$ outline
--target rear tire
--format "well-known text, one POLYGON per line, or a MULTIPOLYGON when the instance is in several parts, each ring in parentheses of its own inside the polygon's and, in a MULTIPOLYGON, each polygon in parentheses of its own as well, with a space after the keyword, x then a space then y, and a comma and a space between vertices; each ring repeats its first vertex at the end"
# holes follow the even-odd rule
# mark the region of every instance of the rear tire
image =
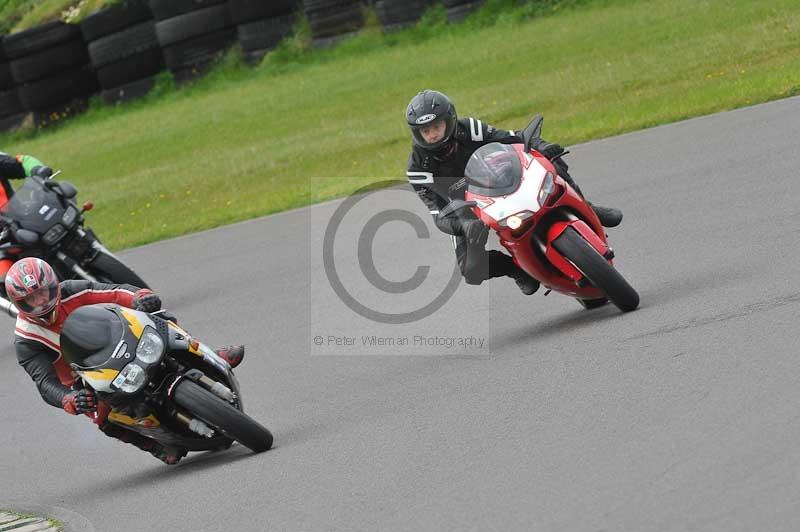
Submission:
POLYGON ((609 299, 624 312, 635 310, 639 303, 639 295, 628 283, 617 270, 572 228, 567 228, 553 243, 554 248, 566 258, 596 287, 605 292, 609 299))
POLYGON ((114 257, 101 251, 93 261, 88 266, 89 273, 98 278, 98 280, 112 284, 128 284, 140 288, 149 288, 147 284, 131 269, 114 257))
POLYGON ((194 382, 183 378, 174 389, 173 396, 175 403, 228 436, 249 448, 256 453, 267 451, 272 447, 273 437, 270 431, 232 405, 221 399, 194 382))

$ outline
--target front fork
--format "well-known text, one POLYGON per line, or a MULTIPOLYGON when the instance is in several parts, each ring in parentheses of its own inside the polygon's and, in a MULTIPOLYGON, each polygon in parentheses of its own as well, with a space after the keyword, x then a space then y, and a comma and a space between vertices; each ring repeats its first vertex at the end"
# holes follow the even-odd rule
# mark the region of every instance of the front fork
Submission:
POLYGON ((94 282, 98 282, 97 279, 84 269, 75 261, 68 256, 60 250, 56 254, 57 258, 66 266, 80 278, 94 282))
POLYGON ((571 227, 601 255, 610 262, 613 258, 614 254, 612 249, 596 234, 586 222, 575 217, 571 217, 571 219, 558 221, 548 228, 547 235, 547 244, 545 253, 548 260, 566 276, 579 285, 584 282, 584 275, 569 261, 558 252, 552 244, 566 229, 571 227))
MULTIPOLYGON (((81 266, 79 261, 74 260, 58 249, 56 254, 57 258, 69 269, 80 278, 91 281, 97 282, 97 279, 81 266)), ((89 241, 92 249, 96 252, 92 257, 96 256, 96 253, 104 253, 116 259, 115 255, 108 250, 91 231, 79 226, 76 230, 76 234, 81 238, 89 241)))
MULTIPOLYGON (((199 369, 191 369, 183 374, 177 376, 169 386, 168 395, 171 395, 173 388, 183 379, 190 379, 228 403, 236 403, 241 411, 243 407, 239 384, 229 364, 218 355, 212 348, 196 339, 172 321, 168 321, 169 339, 169 349, 174 350, 183 350, 201 358, 225 376, 231 388, 206 376, 199 369)), ((190 417, 185 414, 178 412, 175 417, 180 422, 192 431, 205 437, 212 437, 214 433, 210 428, 201 421, 190 417)))

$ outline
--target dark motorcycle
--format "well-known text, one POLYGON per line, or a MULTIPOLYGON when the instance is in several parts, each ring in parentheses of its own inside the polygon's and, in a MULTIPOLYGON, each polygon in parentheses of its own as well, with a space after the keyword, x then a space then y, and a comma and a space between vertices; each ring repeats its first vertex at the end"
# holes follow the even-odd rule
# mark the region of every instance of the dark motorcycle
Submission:
POLYGON ((211 349, 193 338, 178 325, 155 314, 149 314, 111 304, 96 304, 82 307, 74 311, 64 323, 60 339, 63 357, 87 387, 94 389, 99 400, 97 416, 104 408, 108 421, 134 431, 168 446, 197 451, 224 449, 237 441, 257 453, 271 449, 273 438, 269 431, 244 413, 239 385, 230 366, 211 349))
MULTIPOLYGON (((124 264, 105 247, 91 229, 84 227, 84 213, 93 207, 89 201, 80 209, 74 201, 78 190, 68 182, 29 176, 8 202, 0 210, 0 220, 6 225, 0 236, 0 254, 13 260, 31 256, 42 258, 53 267, 60 279, 82 279, 117 284, 128 284, 147 289, 147 284, 132 270, 124 264)), ((17 310, 4 298, 0 303, 0 308, 15 316, 17 310)))

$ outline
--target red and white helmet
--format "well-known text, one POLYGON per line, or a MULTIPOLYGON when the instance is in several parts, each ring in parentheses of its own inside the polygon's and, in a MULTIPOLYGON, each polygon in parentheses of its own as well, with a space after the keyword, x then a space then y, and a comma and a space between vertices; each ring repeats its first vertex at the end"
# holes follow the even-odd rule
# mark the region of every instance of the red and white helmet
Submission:
POLYGON ((28 257, 20 260, 13 264, 6 275, 5 282, 6 294, 24 316, 35 318, 44 316, 52 312, 60 300, 60 292, 59 281, 52 267, 46 262, 38 258, 28 257))

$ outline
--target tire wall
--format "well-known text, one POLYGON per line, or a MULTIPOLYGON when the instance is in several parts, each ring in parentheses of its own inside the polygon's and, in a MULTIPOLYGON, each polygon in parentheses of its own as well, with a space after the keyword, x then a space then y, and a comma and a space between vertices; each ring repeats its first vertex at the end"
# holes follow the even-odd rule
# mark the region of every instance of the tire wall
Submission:
POLYGON ((92 14, 79 24, 92 66, 97 75, 102 98, 109 104, 129 100, 146 95, 155 83, 155 75, 164 70, 164 60, 155 30, 155 22, 146 0, 128 0, 92 14))
POLYGON ((53 22, 8 36, 3 40, 3 46, 13 81, 17 87, 17 92, 23 111, 32 112, 37 123, 44 123, 57 120, 82 108, 88 97, 97 90, 97 79, 93 70, 78 27, 60 22, 53 22))
POLYGON ((445 6, 450 22, 457 22, 483 4, 485 0, 122 0, 116 4, 90 15, 78 25, 53 22, 3 37, 0 43, 0 132, 18 127, 32 112, 36 122, 40 124, 81 109, 88 97, 99 92, 106 102, 113 103, 143 96, 154 86, 157 74, 168 68, 178 82, 195 78, 207 70, 227 48, 238 41, 245 59, 255 62, 290 34, 299 14, 307 18, 315 46, 324 46, 356 32, 364 25, 364 8, 368 6, 374 9, 383 27, 388 30, 414 25, 431 5, 438 2, 445 6))
POLYGON ((484 3, 484 0, 441 0, 441 2, 447 10, 448 22, 455 23, 461 21, 478 8, 484 3))
POLYGON ((18 96, 17 85, 13 79, 10 68, 9 62, 5 54, 3 44, 4 38, 0 43, 0 131, 6 131, 14 129, 22 123, 27 115, 23 108, 18 96))
POLYGON ((260 60, 266 52, 275 47, 281 40, 290 35, 301 5, 300 0, 275 0, 268 2, 261 0, 229 0, 229 4, 233 22, 236 26, 238 40, 245 58, 253 62, 260 60))
POLYGON ((304 11, 307 18, 315 45, 319 46, 334 42, 338 38, 351 34, 359 30, 364 24, 363 10, 365 5, 359 0, 303 0, 304 11))
POLYGON ((374 0, 374 8, 382 26, 387 30, 398 29, 412 25, 419 21, 425 11, 433 4, 433 0, 374 0))
POLYGON ((165 64, 179 83, 196 78, 207 70, 225 51, 236 40, 236 32, 227 0, 149 0, 149 5, 155 19, 155 31, 164 55, 165 64))

